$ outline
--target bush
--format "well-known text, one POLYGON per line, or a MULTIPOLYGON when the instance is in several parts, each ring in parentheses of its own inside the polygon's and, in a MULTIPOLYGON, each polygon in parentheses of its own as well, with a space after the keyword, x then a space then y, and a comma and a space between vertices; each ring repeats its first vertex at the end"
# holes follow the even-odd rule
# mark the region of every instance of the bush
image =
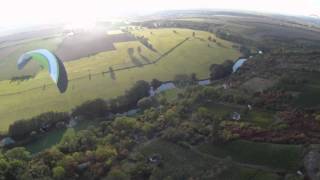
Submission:
POLYGON ((25 120, 19 120, 10 125, 9 128, 8 132, 10 136, 17 138, 21 138, 22 137, 27 136, 33 131, 37 131, 41 128, 43 127, 48 128, 53 127, 56 123, 66 121, 69 119, 69 115, 67 113, 59 112, 47 112, 49 113, 44 113, 38 116, 25 120))
POLYGON ((179 87, 183 87, 191 85, 196 83, 196 82, 195 78, 196 79, 195 75, 180 74, 176 74, 178 75, 175 75, 174 80, 174 84, 179 87))
POLYGON ((31 155, 30 152, 29 152, 23 147, 18 147, 11 149, 6 152, 5 155, 9 160, 14 160, 27 161, 31 159, 31 155))
POLYGON ((151 86, 155 89, 156 89, 162 85, 162 81, 161 81, 157 79, 152 79, 151 84, 151 86))
POLYGON ((106 116, 108 112, 108 108, 107 104, 104 100, 100 99, 95 99, 97 100, 88 101, 76 107, 73 111, 72 116, 83 116, 87 118, 94 118, 106 116))
POLYGON ((137 104, 137 105, 140 109, 144 110, 148 109, 157 105, 156 99, 152 97, 145 97, 141 99, 140 99, 137 104))
POLYGON ((232 73, 233 61, 229 60, 227 60, 224 63, 220 64, 215 64, 211 65, 210 70, 210 78, 213 80, 221 79, 226 77, 230 75, 232 73))
POLYGON ((139 128, 139 123, 136 119, 127 117, 118 117, 120 118, 116 118, 112 124, 114 128, 120 131, 122 130, 133 131, 139 128))
POLYGON ((150 86, 148 82, 141 80, 142 81, 137 81, 132 88, 128 91, 126 93, 124 98, 126 99, 128 105, 135 106, 138 101, 139 100, 144 97, 150 96, 149 95, 150 86))
POLYGON ((118 169, 114 169, 109 172, 107 177, 103 179, 106 180, 128 180, 130 179, 129 175, 124 172, 124 171, 118 169))
POLYGON ((65 173, 65 169, 63 167, 59 166, 55 167, 54 167, 52 171, 53 175, 54 178, 58 179, 62 179, 64 177, 65 173))

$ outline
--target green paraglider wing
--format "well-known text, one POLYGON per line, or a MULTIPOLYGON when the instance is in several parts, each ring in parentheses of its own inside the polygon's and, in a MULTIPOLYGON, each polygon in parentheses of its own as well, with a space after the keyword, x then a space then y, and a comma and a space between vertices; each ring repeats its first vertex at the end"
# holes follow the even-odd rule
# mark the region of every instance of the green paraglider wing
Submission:
POLYGON ((57 85, 60 91, 60 92, 64 92, 66 90, 68 82, 67 78, 67 74, 65 70, 65 68, 63 64, 54 54, 49 51, 45 49, 38 49, 26 53, 22 55, 19 59, 17 63, 18 69, 23 69, 27 63, 31 60, 37 61, 41 67, 48 70, 50 75, 52 79, 57 85))

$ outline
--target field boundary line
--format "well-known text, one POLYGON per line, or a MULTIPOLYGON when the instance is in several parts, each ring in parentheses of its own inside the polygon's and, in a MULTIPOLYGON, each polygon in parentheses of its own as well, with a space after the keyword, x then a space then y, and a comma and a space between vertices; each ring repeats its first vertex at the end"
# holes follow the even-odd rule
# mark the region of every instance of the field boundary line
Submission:
MULTIPOLYGON (((157 63, 165 57, 169 55, 171 53, 177 48, 182 45, 187 41, 189 40, 189 37, 187 37, 187 38, 180 42, 174 46, 150 63, 142 64, 143 66, 155 64, 157 63)), ((36 90, 43 89, 52 86, 56 85, 54 84, 44 84, 43 86, 39 86, 32 88, 24 90, 17 92, 0 94, 0 97, 12 96, 21 94, 36 90)), ((110 71, 104 71, 106 72, 102 72, 90 74, 82 76, 68 80, 70 82, 77 80, 88 78, 90 76, 92 77, 103 74, 102 75, 110 73, 110 71)), ((135 68, 139 68, 141 66, 134 65, 130 65, 132 66, 123 67, 116 69, 113 70, 113 72, 121 71, 135 68)))

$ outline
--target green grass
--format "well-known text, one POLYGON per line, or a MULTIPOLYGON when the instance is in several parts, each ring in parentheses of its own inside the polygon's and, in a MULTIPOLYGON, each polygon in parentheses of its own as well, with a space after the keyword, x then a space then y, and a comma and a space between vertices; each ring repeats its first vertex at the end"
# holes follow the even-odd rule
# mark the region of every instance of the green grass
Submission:
MULTIPOLYGON (((172 102, 176 100, 178 96, 178 94, 183 92, 185 90, 183 89, 176 88, 174 89, 170 89, 162 92, 157 96, 162 97, 164 97, 168 102, 172 102)), ((158 99, 160 99, 159 97, 158 99)))
POLYGON ((32 153, 37 153, 49 148, 59 143, 64 136, 67 136, 72 133, 75 132, 85 129, 89 126, 94 126, 98 124, 98 121, 80 121, 75 127, 71 128, 67 128, 59 129, 46 133, 42 136, 38 137, 34 142, 29 143, 23 147, 27 148, 26 149, 32 153))
POLYGON ((274 119, 274 113, 272 112, 267 111, 254 108, 246 114, 242 114, 243 110, 247 108, 246 106, 235 105, 227 104, 214 104, 209 106, 209 109, 213 112, 215 116, 220 117, 230 116, 231 113, 236 112, 240 113, 241 115, 241 122, 250 122, 258 126, 263 127, 267 127, 272 124, 275 120, 274 119))
MULTIPOLYGON (((154 154, 160 154, 162 159, 163 166, 157 169, 156 173, 153 173, 152 178, 157 179, 163 179, 166 177, 170 177, 174 179, 187 179, 190 177, 199 177, 204 174, 210 172, 218 162, 216 160, 205 157, 196 153, 191 150, 169 142, 161 140, 156 140, 152 142, 141 146, 136 150, 143 154, 146 158, 154 154)), ((250 179, 257 180, 276 180, 280 178, 277 175, 259 170, 254 169, 240 166, 236 165, 232 165, 231 167, 217 177, 220 180, 246 180, 250 179)))
POLYGON ((274 113, 272 112, 257 110, 253 109, 252 111, 249 111, 248 115, 247 115, 243 118, 248 118, 249 121, 254 123, 254 124, 259 126, 262 127, 266 127, 270 126, 274 121, 275 123, 274 113))
POLYGON ((29 42, 17 45, 11 48, 16 48, 14 52, 10 54, 6 57, 2 59, 0 59, 0 81, 2 80, 11 79, 12 76, 17 76, 34 74, 35 73, 39 70, 39 66, 35 63, 31 62, 27 65, 25 67, 23 71, 18 70, 16 64, 19 57, 24 53, 28 51, 40 48, 48 49, 53 51, 57 49, 58 45, 62 42, 62 38, 60 37, 55 37, 57 38, 44 39, 40 40, 36 40, 29 42))
MULTIPOLYGON (((51 111, 68 111, 85 101, 96 98, 102 98, 106 99, 121 95, 137 81, 142 80, 150 81, 154 78, 164 81, 171 80, 176 74, 187 73, 196 73, 199 78, 204 78, 208 77, 209 67, 212 63, 221 63, 227 59, 234 59, 241 55, 239 52, 231 48, 232 44, 228 42, 221 40, 226 48, 216 46, 210 47, 207 46, 208 42, 192 38, 173 51, 156 64, 115 72, 115 80, 112 80, 108 73, 103 76, 101 72, 105 71, 111 66, 125 66, 133 64, 128 56, 127 49, 132 48, 142 47, 142 54, 150 60, 154 60, 161 55, 150 50, 137 41, 120 43, 115 44, 116 50, 112 51, 103 52, 93 56, 82 58, 76 61, 71 61, 65 63, 69 78, 69 87, 65 94, 60 94, 57 89, 53 84, 47 72, 42 70, 34 79, 19 83, 9 83, 9 81, 0 81, 0 118, 2 122, 0 126, 0 131, 6 131, 8 127, 13 121, 24 118, 29 118, 44 112, 51 111), (89 80, 88 75, 89 69, 92 74, 98 74, 89 80), (9 93, 19 93, 12 95, 4 95, 9 93), (45 91, 41 88, 46 84, 45 91), (33 88, 38 89, 27 91, 33 88)), ((186 38, 192 35, 193 30, 183 29, 177 29, 178 34, 174 34, 172 29, 162 29, 152 30, 153 34, 151 35, 148 29, 133 32, 139 34, 148 37, 155 48, 160 53, 166 52, 186 38)), ((196 31, 197 37, 205 39, 211 34, 207 32, 200 31, 196 31)), ((142 62, 143 61, 136 51, 134 55, 142 62)))
POLYGON ((68 133, 69 129, 58 129, 60 130, 55 130, 44 135, 40 137, 33 142, 29 143, 28 144, 24 146, 28 151, 32 153, 36 153, 42 151, 55 145, 58 144, 64 135, 64 134, 68 133))
POLYGON ((306 83, 291 85, 293 84, 279 84, 284 90, 289 91, 299 92, 300 94, 295 98, 293 103, 297 106, 303 108, 316 107, 320 107, 320 81, 319 76, 320 78, 320 73, 318 72, 297 72, 299 71, 293 73, 292 76, 294 78, 298 77, 306 80, 306 83))
POLYGON ((276 174, 272 173, 265 172, 258 170, 241 167, 236 167, 238 166, 231 168, 221 174, 218 178, 220 180, 279 180, 282 178, 276 174))
POLYGON ((316 106, 320 107, 320 80, 318 84, 312 84, 304 85, 303 90, 302 88, 301 94, 297 97, 299 98, 295 99, 295 104, 301 107, 312 107, 316 106))
POLYGON ((209 160, 196 154, 189 150, 181 147, 175 144, 164 141, 158 140, 151 143, 141 147, 138 151, 142 153, 146 158, 155 154, 160 154, 163 160, 164 164, 161 172, 156 175, 158 179, 162 179, 168 176, 170 176, 176 179, 183 177, 187 180, 187 177, 195 176, 196 177, 201 175, 202 171, 217 163, 209 160))
POLYGON ((224 158, 230 156, 235 161, 242 163, 247 163, 251 164, 260 165, 272 168, 286 170, 297 170, 300 166, 301 161, 303 157, 303 147, 300 145, 285 145, 266 143, 261 143, 253 142, 242 140, 238 140, 224 144, 214 144, 216 145, 208 144, 199 145, 198 149, 202 152, 210 154, 214 156, 220 157, 224 158))

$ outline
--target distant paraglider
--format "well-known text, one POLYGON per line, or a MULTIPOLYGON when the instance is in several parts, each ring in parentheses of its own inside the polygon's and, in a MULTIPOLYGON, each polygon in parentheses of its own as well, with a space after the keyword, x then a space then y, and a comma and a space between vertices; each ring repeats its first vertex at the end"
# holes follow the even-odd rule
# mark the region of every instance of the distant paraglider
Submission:
POLYGON ((68 80, 67 73, 63 64, 61 60, 55 55, 49 51, 45 49, 39 49, 31 51, 30 51, 22 55, 19 59, 17 63, 17 66, 19 70, 23 69, 27 63, 31 60, 37 61, 40 65, 43 68, 48 69, 50 76, 57 86, 60 92, 60 93, 64 93, 66 90, 68 86, 68 80))

